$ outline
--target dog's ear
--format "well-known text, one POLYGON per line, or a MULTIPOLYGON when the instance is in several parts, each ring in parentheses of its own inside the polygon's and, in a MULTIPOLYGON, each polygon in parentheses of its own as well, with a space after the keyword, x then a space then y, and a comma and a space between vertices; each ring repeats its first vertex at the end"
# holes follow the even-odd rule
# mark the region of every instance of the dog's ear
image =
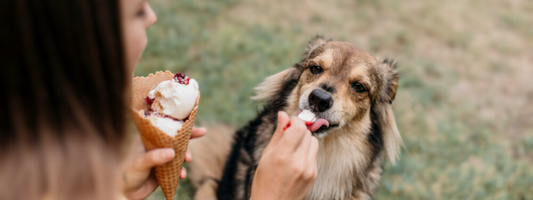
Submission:
POLYGON ((399 155, 401 146, 403 142, 395 121, 394 114, 392 110, 392 106, 388 103, 379 103, 382 104, 375 107, 377 115, 379 126, 380 124, 383 141, 384 150, 388 159, 394 164, 399 155))
POLYGON ((395 97, 398 85, 399 77, 396 71, 396 64, 394 61, 385 59, 382 64, 382 68, 384 71, 383 77, 384 83, 381 88, 381 91, 377 100, 374 106, 374 112, 377 116, 378 124, 380 125, 383 138, 383 143, 385 150, 386 155, 390 161, 394 164, 400 152, 400 148, 403 142, 395 121, 394 115, 391 104, 395 97))
MULTIPOLYGON (((302 69, 303 67, 301 63, 297 63, 292 67, 283 71, 268 77, 265 81, 254 88, 256 95, 252 97, 253 100, 266 101, 270 101, 277 98, 281 93, 283 91, 288 89, 292 91, 298 81, 300 76, 302 73, 302 69), (287 87, 293 87, 291 88, 285 88, 287 87)), ((282 95, 288 95, 287 93, 282 95)))
POLYGON ((307 58, 313 51, 314 50, 318 47, 328 42, 328 40, 325 40, 322 36, 318 35, 310 41, 306 47, 305 51, 303 55, 304 59, 308 59, 307 58))
POLYGON ((385 78, 387 82, 386 86, 386 90, 388 98, 389 103, 392 103, 396 95, 397 89, 398 88, 399 76, 396 70, 397 66, 396 62, 390 59, 385 59, 382 63, 382 69, 384 69, 385 73, 385 78))

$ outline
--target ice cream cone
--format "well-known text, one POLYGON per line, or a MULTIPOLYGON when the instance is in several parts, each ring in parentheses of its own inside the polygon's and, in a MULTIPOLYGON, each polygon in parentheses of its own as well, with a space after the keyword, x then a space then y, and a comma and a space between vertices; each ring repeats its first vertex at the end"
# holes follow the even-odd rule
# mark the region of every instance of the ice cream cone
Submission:
POLYGON ((143 143, 147 151, 157 148, 173 148, 175 152, 175 156, 173 160, 163 165, 155 167, 155 175, 167 200, 173 200, 179 181, 179 177, 184 160, 189 141, 193 127, 199 100, 199 95, 196 101, 196 105, 193 109, 189 116, 185 121, 182 127, 174 137, 170 136, 152 124, 148 118, 145 118, 145 111, 149 110, 149 106, 145 101, 146 95, 152 90, 161 82, 166 80, 170 80, 175 76, 170 72, 157 72, 146 77, 137 77, 133 79, 132 86, 133 91, 132 114, 134 122, 141 137, 143 143))

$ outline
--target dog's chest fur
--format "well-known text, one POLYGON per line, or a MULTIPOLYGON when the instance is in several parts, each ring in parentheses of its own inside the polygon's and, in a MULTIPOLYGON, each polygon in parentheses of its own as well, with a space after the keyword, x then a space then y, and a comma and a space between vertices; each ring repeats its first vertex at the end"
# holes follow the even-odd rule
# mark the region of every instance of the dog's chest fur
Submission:
POLYGON ((337 132, 332 134, 329 138, 320 139, 320 149, 317 157, 318 173, 317 179, 305 198, 309 200, 330 199, 370 199, 375 188, 379 180, 381 171, 380 158, 376 158, 372 164, 368 159, 372 149, 368 148, 368 144, 365 144, 366 140, 356 140, 359 138, 346 139, 350 135, 340 135, 344 133, 337 132), (352 144, 355 140, 357 144, 352 144))

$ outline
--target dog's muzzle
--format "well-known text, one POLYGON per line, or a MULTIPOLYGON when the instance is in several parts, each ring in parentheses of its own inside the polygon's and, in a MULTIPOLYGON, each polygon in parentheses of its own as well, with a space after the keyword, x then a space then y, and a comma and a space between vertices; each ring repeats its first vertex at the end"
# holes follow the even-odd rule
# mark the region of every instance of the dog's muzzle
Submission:
POLYGON ((310 130, 315 137, 319 138, 323 137, 327 134, 329 130, 334 129, 339 127, 339 118, 333 108, 335 103, 334 99, 332 95, 329 91, 322 88, 316 88, 305 91, 300 97, 298 109, 301 111, 305 110, 309 110, 316 115, 317 120, 312 124, 308 125, 308 130, 310 130))
POLYGON ((309 105, 313 112, 323 112, 331 108, 333 104, 333 99, 331 95, 327 92, 326 92, 321 89, 315 89, 314 91, 310 93, 309 98, 308 96, 309 105))

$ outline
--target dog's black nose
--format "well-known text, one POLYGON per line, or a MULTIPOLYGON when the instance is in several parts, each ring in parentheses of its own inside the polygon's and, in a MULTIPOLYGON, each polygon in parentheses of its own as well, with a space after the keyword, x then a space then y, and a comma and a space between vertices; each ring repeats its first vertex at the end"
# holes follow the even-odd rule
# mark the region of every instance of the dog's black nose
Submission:
POLYGON ((315 89, 309 96, 308 98, 310 107, 314 111, 323 112, 331 108, 333 104, 333 100, 332 96, 328 93, 320 89, 315 89))

